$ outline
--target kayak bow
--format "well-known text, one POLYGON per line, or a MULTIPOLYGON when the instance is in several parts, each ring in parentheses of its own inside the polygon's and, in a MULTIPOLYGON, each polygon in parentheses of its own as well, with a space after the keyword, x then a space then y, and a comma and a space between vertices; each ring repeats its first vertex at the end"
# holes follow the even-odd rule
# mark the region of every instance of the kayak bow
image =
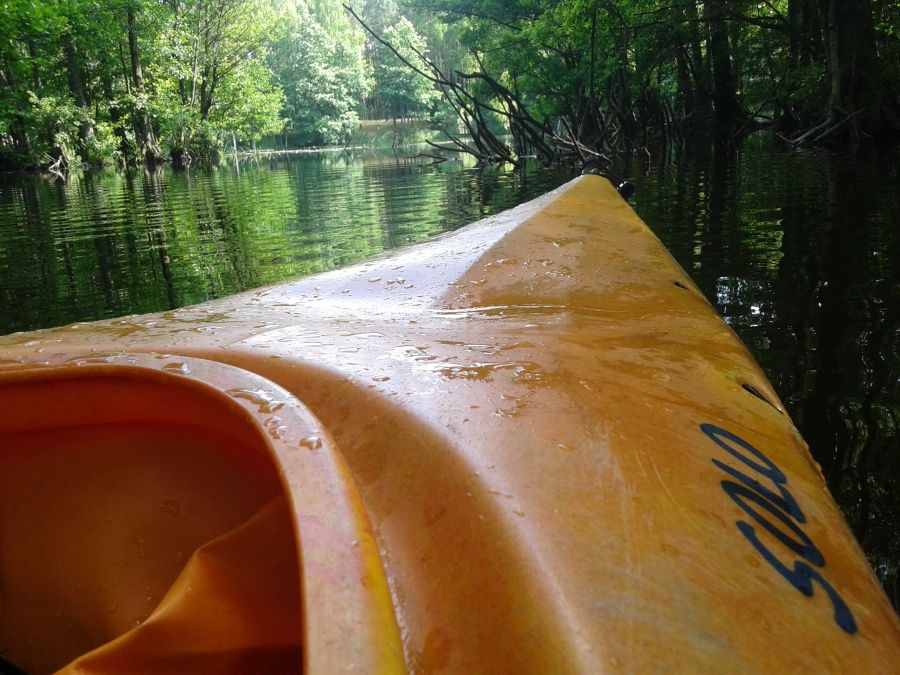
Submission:
POLYGON ((175 311, 0 337, 0 652, 28 672, 100 673, 129 672, 349 672, 854 671, 888 672, 900 662, 900 624, 775 392, 742 344, 641 220, 603 177, 585 175, 540 199, 445 236, 355 266, 175 311))

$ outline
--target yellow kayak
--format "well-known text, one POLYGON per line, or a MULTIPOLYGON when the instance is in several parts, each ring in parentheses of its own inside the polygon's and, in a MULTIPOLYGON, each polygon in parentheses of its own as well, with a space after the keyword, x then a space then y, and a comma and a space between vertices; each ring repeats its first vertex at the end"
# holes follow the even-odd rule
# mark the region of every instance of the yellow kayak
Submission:
POLYGON ((0 657, 29 673, 314 673, 885 672, 900 665, 900 624, 782 405, 748 351, 607 180, 589 174, 535 201, 437 239, 345 269, 184 309, 2 337, 0 346, 0 657))

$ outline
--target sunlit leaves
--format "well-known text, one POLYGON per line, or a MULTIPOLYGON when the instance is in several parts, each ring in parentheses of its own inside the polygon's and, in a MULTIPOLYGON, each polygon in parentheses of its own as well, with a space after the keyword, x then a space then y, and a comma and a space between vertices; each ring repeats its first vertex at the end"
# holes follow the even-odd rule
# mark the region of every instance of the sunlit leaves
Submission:
POLYGON ((269 62, 285 92, 285 115, 291 135, 301 143, 318 145, 346 143, 358 125, 360 106, 372 85, 368 65, 363 57, 364 42, 358 28, 350 23, 343 13, 333 13, 327 3, 319 2, 319 16, 300 1, 294 10, 283 17, 279 39, 274 44, 269 62))
MULTIPOLYGON (((432 83, 406 66, 384 47, 380 47, 380 54, 375 69, 378 96, 387 104, 392 117, 429 117, 432 107, 441 96, 432 83)), ((419 55, 428 55, 428 50, 425 39, 405 16, 400 16, 397 21, 384 30, 383 38, 392 45, 410 63, 419 63, 419 55)))

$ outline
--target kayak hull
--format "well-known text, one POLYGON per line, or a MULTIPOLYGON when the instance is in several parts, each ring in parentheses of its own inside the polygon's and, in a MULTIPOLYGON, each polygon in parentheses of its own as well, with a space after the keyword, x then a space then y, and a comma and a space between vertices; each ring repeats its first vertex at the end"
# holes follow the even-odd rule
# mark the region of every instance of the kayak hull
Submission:
POLYGON ((69 616, 68 632, 82 634, 103 615, 106 632, 36 664, 33 656, 52 652, 38 644, 6 657, 26 667, 109 673, 124 664, 183 655, 184 671, 248 672, 248 662, 272 672, 288 662, 314 672, 592 672, 625 670, 887 670, 900 659, 900 624, 829 494, 818 468, 766 378, 734 334, 648 229, 603 178, 587 175, 533 203, 427 243, 345 269, 164 314, 139 316, 0 338, 5 474, 27 475, 30 483, 53 470, 93 495, 143 478, 148 486, 169 485, 153 471, 171 474, 171 489, 98 497, 103 506, 65 521, 64 531, 85 534, 71 548, 71 576, 60 575, 46 542, 45 567, 30 566, 34 553, 20 543, 29 539, 28 512, 67 489, 62 478, 35 495, 22 488, 3 507, 3 528, 15 521, 18 558, 3 551, 2 577, 23 579, 16 587, 27 600, 39 580, 52 577, 78 612, 59 609, 47 599, 20 616, 3 609, 3 641, 21 643, 36 625, 69 616), (112 594, 113 567, 134 571, 153 552, 165 572, 127 577, 112 594), (102 509, 129 514, 117 537, 97 526, 102 509), (163 543, 175 519, 197 535, 180 548, 163 543), (272 597, 271 625, 233 619, 257 616, 272 597), (88 590, 71 590, 85 570, 96 569, 88 590), (173 504, 196 502, 193 513, 172 517, 173 504), (206 588, 198 605, 180 588, 206 588), (119 469, 101 472, 114 452, 119 469), (220 477, 200 468, 222 462, 220 477), (217 565, 200 564, 211 548, 217 565), (290 546, 267 544, 266 532, 290 546))

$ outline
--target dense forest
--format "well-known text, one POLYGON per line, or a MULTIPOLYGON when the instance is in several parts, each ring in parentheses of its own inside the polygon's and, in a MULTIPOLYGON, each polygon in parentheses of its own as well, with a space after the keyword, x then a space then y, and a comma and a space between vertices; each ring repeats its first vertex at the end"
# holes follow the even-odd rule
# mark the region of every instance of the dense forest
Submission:
POLYGON ((421 119, 445 136, 444 148, 472 154, 482 161, 517 161, 534 154, 548 161, 604 159, 612 154, 712 137, 731 143, 754 131, 766 128, 793 145, 856 141, 900 133, 900 6, 889 0, 355 0, 348 7, 331 0, 3 0, 0 13, 0 168, 42 167, 62 171, 74 166, 170 161, 180 164, 278 138, 280 147, 345 144, 363 119, 421 119))

